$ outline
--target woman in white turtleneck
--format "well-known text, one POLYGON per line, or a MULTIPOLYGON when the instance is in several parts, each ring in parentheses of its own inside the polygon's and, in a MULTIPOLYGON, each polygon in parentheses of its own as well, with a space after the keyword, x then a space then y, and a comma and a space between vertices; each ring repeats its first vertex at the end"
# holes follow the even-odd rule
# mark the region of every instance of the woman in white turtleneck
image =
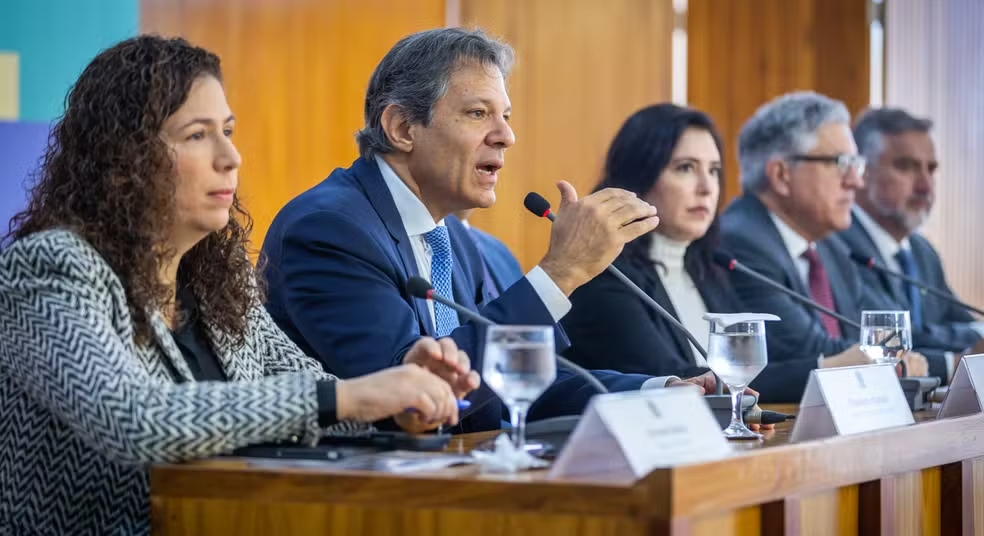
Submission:
MULTIPOLYGON (((621 271, 691 331, 697 340, 707 343, 709 326, 703 318, 704 312, 729 313, 744 310, 723 271, 713 263, 712 256, 719 238, 716 211, 722 186, 722 145, 710 117, 699 111, 670 104, 659 104, 637 111, 622 126, 607 152, 603 178, 597 188, 615 187, 634 192, 657 208, 661 221, 656 230, 628 244, 615 263, 621 271)), ((617 279, 605 272, 571 294, 572 310, 560 321, 572 343, 566 356, 585 367, 655 375, 695 376, 707 371, 706 362, 680 332, 652 310, 617 279)), ((804 380, 816 365, 816 360, 772 362, 751 385, 761 392, 760 401, 799 402, 804 380)))
MULTIPOLYGON (((710 119, 700 111, 661 103, 636 112, 623 125, 609 148, 603 178, 597 188, 616 187, 634 192, 657 208, 661 222, 655 231, 627 245, 615 264, 633 281, 672 314, 701 342, 708 339, 708 323, 702 318, 705 311, 724 312, 741 307, 710 260, 717 238, 716 211, 722 183, 721 142, 710 119)), ((571 294, 572 310, 561 322, 573 344, 568 356, 585 366, 648 374, 692 376, 707 371, 706 362, 686 339, 616 279, 605 272, 571 294)))
MULTIPOLYGON (((695 337, 699 341, 707 341, 709 334, 709 324, 702 318, 708 310, 696 285, 685 268, 685 255, 691 240, 678 240, 657 232, 652 232, 649 255, 660 278, 678 319, 695 337)), ((696 367, 706 367, 706 361, 690 343, 696 367)))

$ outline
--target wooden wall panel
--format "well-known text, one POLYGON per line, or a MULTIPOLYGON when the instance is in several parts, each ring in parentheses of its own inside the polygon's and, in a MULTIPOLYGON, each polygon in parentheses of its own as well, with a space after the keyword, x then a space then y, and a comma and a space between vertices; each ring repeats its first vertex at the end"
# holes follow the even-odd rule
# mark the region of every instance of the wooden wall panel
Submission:
POLYGON ((924 232, 940 252, 951 286, 962 299, 978 306, 984 305, 984 280, 979 273, 984 257, 980 229, 984 228, 984 213, 980 209, 984 194, 984 182, 980 179, 984 164, 984 92, 984 60, 984 33, 981 25, 984 18, 984 3, 979 0, 948 0, 944 2, 926 2, 919 0, 887 0, 885 9, 886 105, 906 108, 912 113, 931 118, 935 123, 933 130, 940 167, 937 176, 936 204, 924 232))
POLYGON ((445 25, 445 0, 141 0, 141 31, 182 36, 221 55, 228 96, 238 122, 235 140, 245 160, 240 175, 240 192, 256 221, 253 236, 254 247, 258 248, 273 217, 288 200, 326 177, 335 167, 348 166, 358 153, 353 134, 362 126, 365 89, 374 67, 396 41, 412 32, 445 25))
POLYGON ((726 142, 726 187, 722 203, 740 193, 736 148, 737 136, 741 126, 760 105, 781 94, 796 90, 814 90, 844 101, 852 114, 866 108, 869 97, 868 24, 866 2, 859 0, 689 0, 687 15, 688 49, 688 104, 709 113, 718 126, 726 142))
POLYGON ((528 270, 545 254, 549 240, 549 223, 537 220, 523 209, 522 200, 531 189, 539 192, 556 205, 560 201, 555 185, 558 180, 569 180, 581 194, 589 193, 599 178, 605 151, 618 128, 629 115, 646 104, 670 100, 671 38, 673 13, 670 0, 476 0, 460 0, 461 21, 467 26, 479 26, 509 42, 517 52, 517 63, 508 82, 517 144, 506 153, 506 164, 497 187, 497 203, 492 209, 475 213, 473 223, 504 240, 528 270))

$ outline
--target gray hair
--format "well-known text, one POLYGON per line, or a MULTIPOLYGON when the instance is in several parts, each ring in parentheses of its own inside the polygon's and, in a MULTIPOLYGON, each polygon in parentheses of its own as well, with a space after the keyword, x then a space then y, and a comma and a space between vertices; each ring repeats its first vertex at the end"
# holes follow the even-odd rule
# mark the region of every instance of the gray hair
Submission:
POLYGON ((738 139, 738 154, 742 188, 749 193, 763 191, 769 182, 766 176, 766 165, 772 157, 786 157, 811 150, 816 142, 816 132, 822 126, 829 123, 839 123, 850 124, 850 115, 844 103, 814 92, 805 91, 785 94, 761 106, 742 127, 738 139))
POLYGON ((901 134, 911 132, 929 133, 933 125, 932 119, 924 118, 918 118, 899 108, 877 108, 866 110, 856 121, 853 131, 855 141, 861 154, 865 156, 870 165, 878 161, 884 148, 884 136, 901 134))
POLYGON ((448 90, 452 73, 464 63, 474 61, 484 66, 497 68, 506 77, 514 62, 514 53, 509 45, 489 37, 480 30, 469 30, 458 28, 441 28, 416 33, 402 39, 389 51, 377 67, 370 80, 365 99, 365 126, 356 136, 361 156, 368 158, 376 154, 385 154, 394 150, 381 125, 382 112, 390 105, 398 105, 410 123, 428 125, 431 119, 434 105, 448 90))

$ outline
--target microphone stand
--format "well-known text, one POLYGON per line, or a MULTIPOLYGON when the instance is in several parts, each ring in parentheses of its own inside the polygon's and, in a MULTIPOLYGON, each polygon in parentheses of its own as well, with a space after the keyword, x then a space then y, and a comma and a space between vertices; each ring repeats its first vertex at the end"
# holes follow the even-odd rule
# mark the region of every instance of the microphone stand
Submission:
MULTIPOLYGON (((700 355, 707 361, 707 352, 691 333, 675 318, 612 264, 609 264, 605 269, 629 288, 632 292, 665 320, 682 333, 697 350, 700 355)), ((529 192, 524 201, 524 206, 532 213, 537 216, 546 218, 553 223, 556 218, 545 198, 534 192, 529 192)), ((731 409, 731 396, 723 394, 723 381, 711 370, 715 378, 715 394, 705 397, 712 408, 716 408, 722 404, 720 400, 724 398, 727 402, 727 408, 731 409)))

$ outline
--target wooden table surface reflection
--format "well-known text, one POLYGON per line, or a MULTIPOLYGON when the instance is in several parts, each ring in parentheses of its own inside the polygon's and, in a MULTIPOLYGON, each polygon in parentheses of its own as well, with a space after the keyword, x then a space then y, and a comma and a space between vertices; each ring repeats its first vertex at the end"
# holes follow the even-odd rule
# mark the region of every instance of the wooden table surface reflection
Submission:
MULTIPOLYGON (((760 440, 728 442, 735 454, 724 459, 654 471, 634 483, 618 482, 603 472, 586 479, 548 480, 545 469, 512 474, 488 474, 471 465, 411 474, 340 470, 325 466, 269 467, 250 460, 230 458, 154 466, 150 472, 154 534, 234 536, 335 534, 384 536, 393 535, 479 536, 573 534, 581 536, 834 535, 896 534, 918 536, 984 533, 984 414, 936 421, 934 411, 915 414, 920 424, 864 434, 789 444, 795 420, 778 425, 760 440)), ((446 451, 464 453, 496 437, 498 431, 454 437, 446 451)), ((764 405, 765 409, 796 415, 796 405, 764 405)))

